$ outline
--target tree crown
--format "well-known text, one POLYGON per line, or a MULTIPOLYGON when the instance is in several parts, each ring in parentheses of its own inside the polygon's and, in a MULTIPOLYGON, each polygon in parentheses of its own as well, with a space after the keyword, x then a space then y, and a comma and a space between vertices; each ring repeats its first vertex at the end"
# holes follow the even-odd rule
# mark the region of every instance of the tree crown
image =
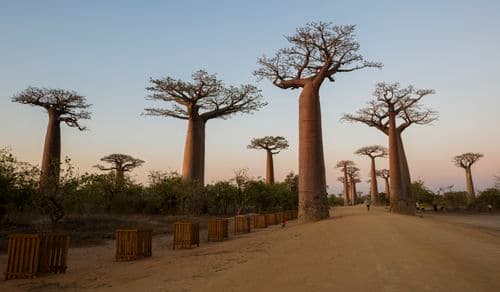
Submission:
POLYGON ((80 126, 79 120, 84 119, 90 119, 91 113, 86 110, 92 106, 86 103, 86 98, 73 91, 62 89, 39 88, 35 87, 29 87, 12 97, 12 101, 33 106, 39 106, 45 108, 49 114, 55 115, 58 119, 58 121, 63 122, 70 127, 74 127, 84 131, 87 128, 80 126))
POLYGON ((341 169, 343 171, 344 171, 349 167, 353 166, 356 164, 353 161, 349 160, 341 160, 340 162, 339 160, 335 166, 335 167, 341 169))
POLYGON ((360 46, 356 40, 354 35, 355 25, 337 25, 327 22, 310 22, 303 27, 297 28, 295 34, 285 37, 291 46, 287 48, 283 48, 278 51, 274 57, 268 57, 264 56, 258 59, 258 64, 262 67, 253 73, 261 79, 265 78, 271 80, 275 86, 285 89, 304 87, 307 81, 315 81, 318 85, 326 78, 333 82, 335 74, 341 72, 349 72, 369 67, 381 68, 383 64, 376 62, 370 62, 365 60, 363 56, 358 53, 360 46))
POLYGON ((199 70, 192 74, 193 81, 189 82, 168 77, 160 79, 150 79, 151 86, 146 89, 152 93, 145 98, 151 100, 159 100, 168 102, 169 107, 165 108, 145 108, 145 114, 152 116, 167 116, 186 120, 191 117, 198 116, 205 120, 216 118, 227 118, 236 113, 252 113, 268 104, 262 100, 262 93, 257 87, 247 84, 239 87, 231 86, 225 86, 221 80, 217 79, 216 74, 210 74, 203 70, 199 70))
POLYGON ((431 123, 438 119, 438 115, 436 111, 428 108, 423 108, 420 102, 423 97, 435 93, 433 89, 416 89, 411 85, 405 88, 400 88, 399 82, 390 84, 383 82, 377 84, 373 95, 375 99, 368 102, 366 107, 359 110, 354 114, 344 114, 341 120, 351 122, 360 122, 372 127, 376 128, 387 134, 389 125, 389 115, 394 114, 399 122, 398 130, 403 131, 411 125, 416 124, 422 125, 431 123))
POLYGON ((111 164, 111 166, 107 167, 98 164, 98 165, 93 166, 101 170, 114 170, 126 172, 131 170, 142 165, 144 162, 143 160, 135 158, 129 155, 123 154, 118 154, 114 153, 116 154, 111 154, 103 157, 99 160, 111 164))
POLYGON ((252 149, 263 149, 269 151, 273 154, 277 154, 278 153, 282 150, 287 149, 289 146, 288 142, 284 137, 280 136, 264 136, 266 137, 258 138, 253 138, 247 148, 252 149))
POLYGON ((367 146, 360 148, 354 152, 356 154, 369 156, 370 158, 385 157, 387 156, 388 152, 387 148, 379 145, 374 145, 370 146, 367 146))
POLYGON ((457 167, 468 168, 469 168, 476 162, 485 155, 478 153, 468 152, 460 155, 456 156, 452 160, 457 167))
POLYGON ((390 177, 390 171, 387 169, 376 170, 376 175, 380 177, 385 179, 390 177))

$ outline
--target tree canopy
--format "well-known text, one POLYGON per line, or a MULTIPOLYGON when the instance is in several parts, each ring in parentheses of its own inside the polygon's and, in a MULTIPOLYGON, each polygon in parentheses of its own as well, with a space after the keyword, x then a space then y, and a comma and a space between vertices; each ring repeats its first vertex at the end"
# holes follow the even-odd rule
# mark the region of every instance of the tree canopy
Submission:
POLYGON ((355 154, 368 156, 371 158, 386 157, 388 153, 388 152, 387 148, 379 145, 371 145, 373 146, 368 146, 362 147, 355 151, 355 154))
POLYGON ((80 125, 78 120, 85 119, 90 119, 91 114, 87 109, 92 106, 86 102, 86 98, 73 91, 62 89, 39 88, 35 87, 29 87, 12 97, 12 101, 33 106, 39 106, 45 108, 49 113, 57 116, 59 121, 65 123, 70 127, 74 127, 84 131, 86 127, 80 125))
POLYGON ((166 108, 145 108, 145 114, 152 116, 167 116, 186 120, 195 115, 199 116, 205 120, 216 118, 227 118, 232 115, 239 112, 244 113, 252 113, 268 104, 262 100, 262 93, 257 87, 247 84, 239 87, 231 86, 227 86, 213 74, 210 74, 203 70, 198 70, 192 76, 193 82, 185 81, 173 78, 168 76, 160 79, 150 79, 151 86, 146 89, 152 93, 145 98, 151 100, 155 100, 166 101, 170 105, 166 108))
POLYGON ((376 84, 376 88, 372 95, 376 98, 368 102, 366 107, 359 110, 354 114, 344 114, 342 120, 352 122, 360 122, 372 127, 376 128, 387 134, 389 123, 389 113, 393 113, 399 121, 398 131, 402 131, 414 124, 429 124, 437 120, 438 116, 437 112, 428 108, 423 108, 420 102, 423 97, 435 93, 433 89, 417 89, 410 85, 405 88, 401 88, 398 82, 390 84, 383 82, 376 84))
POLYGON ((277 154, 278 153, 282 150, 287 149, 289 146, 288 142, 285 137, 279 136, 264 136, 266 137, 258 138, 253 138, 247 148, 252 149, 263 149, 269 151, 273 154, 277 154))
POLYGON ((107 167, 100 164, 93 166, 101 170, 116 170, 126 172, 130 171, 135 168, 141 166, 144 162, 143 160, 135 158, 129 155, 123 154, 118 154, 114 153, 116 154, 111 154, 103 157, 99 160, 111 164, 111 166, 107 167))
POLYGON ((333 82, 335 74, 341 72, 349 72, 369 67, 382 68, 382 63, 366 61, 363 56, 359 54, 360 46, 356 40, 354 35, 355 25, 335 25, 329 22, 310 22, 303 27, 297 28, 295 34, 291 35, 285 37, 291 46, 287 48, 283 48, 278 51, 274 57, 270 57, 264 56, 258 59, 258 63, 261 67, 253 73, 261 79, 265 78, 271 80, 275 86, 285 89, 290 88, 294 89, 304 87, 307 81, 315 80, 319 85, 326 78, 333 82))
POLYGON ((454 164, 458 167, 467 168, 469 168, 481 158, 485 155, 478 153, 468 152, 460 155, 455 156, 453 159, 454 164))

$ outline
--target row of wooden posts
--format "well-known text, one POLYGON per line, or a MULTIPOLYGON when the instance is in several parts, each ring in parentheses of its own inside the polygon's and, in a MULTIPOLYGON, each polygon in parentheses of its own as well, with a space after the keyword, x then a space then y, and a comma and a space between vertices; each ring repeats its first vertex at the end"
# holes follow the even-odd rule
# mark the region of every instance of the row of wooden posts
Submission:
MULTIPOLYGON (((32 278, 39 274, 48 273, 64 273, 67 268, 67 258, 70 236, 64 233, 39 233, 37 234, 13 234, 9 235, 7 262, 5 274, 5 280, 19 278, 32 278)), ((142 229, 119 229, 115 231, 116 243, 116 253, 115 257, 117 261, 129 261, 152 256, 152 230, 142 229)), ((249 233, 252 228, 264 228, 298 218, 297 211, 290 210, 276 213, 244 215, 234 217, 234 234, 249 233)), ((199 222, 174 222, 173 247, 190 248, 195 245, 199 246, 199 222)), ((229 238, 229 218, 217 218, 208 220, 207 241, 222 241, 229 238)))

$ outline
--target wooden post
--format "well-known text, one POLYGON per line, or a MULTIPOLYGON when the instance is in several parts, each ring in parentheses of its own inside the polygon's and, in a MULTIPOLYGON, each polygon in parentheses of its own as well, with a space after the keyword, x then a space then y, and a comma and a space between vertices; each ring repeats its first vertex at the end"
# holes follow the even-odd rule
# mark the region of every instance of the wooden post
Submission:
POLYGON ((196 244, 199 248, 199 222, 175 222, 174 225, 173 249, 180 245, 183 248, 191 247, 196 244))
POLYGON ((207 241, 221 241, 225 239, 228 239, 228 219, 223 218, 220 218, 216 219, 210 219, 208 222, 208 230, 207 241))
POLYGON ((9 236, 7 263, 5 274, 5 280, 19 278, 31 278, 35 277, 38 271, 40 250, 40 236, 37 234, 13 234, 9 236))

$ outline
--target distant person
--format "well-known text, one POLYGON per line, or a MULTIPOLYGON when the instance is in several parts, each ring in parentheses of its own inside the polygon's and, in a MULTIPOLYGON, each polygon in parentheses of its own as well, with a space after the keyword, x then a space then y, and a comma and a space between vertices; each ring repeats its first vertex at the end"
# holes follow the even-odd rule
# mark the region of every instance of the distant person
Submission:
POLYGON ((489 214, 490 213, 492 213, 492 204, 488 204, 487 208, 488 207, 489 214))
POLYGON ((370 205, 371 201, 370 203, 370 198, 369 196, 366 200, 365 198, 365 204, 367 208, 367 211, 370 211, 370 205))

